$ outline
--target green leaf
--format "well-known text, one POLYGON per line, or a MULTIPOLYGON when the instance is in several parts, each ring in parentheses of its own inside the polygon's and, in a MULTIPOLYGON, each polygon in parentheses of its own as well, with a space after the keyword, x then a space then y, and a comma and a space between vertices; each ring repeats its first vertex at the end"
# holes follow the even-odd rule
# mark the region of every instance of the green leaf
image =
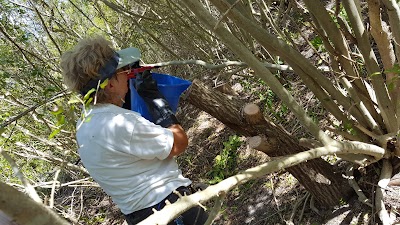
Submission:
POLYGON ((91 96, 85 103, 85 106, 86 108, 89 107, 90 103, 94 100, 93 99, 91 96))
POLYGON ((58 118, 57 124, 58 126, 66 124, 65 123, 65 116, 64 115, 60 115, 58 118))
POLYGON ((384 73, 398 73, 396 74, 400 73, 400 68, 399 64, 395 64, 393 67, 393 68, 385 70, 384 73))
POLYGON ((103 81, 100 85, 100 88, 103 89, 107 86, 109 80, 107 77, 107 79, 103 81))
POLYGON ((369 77, 378 76, 376 75, 381 75, 381 72, 374 72, 376 73, 371 73, 373 74, 369 75, 369 77))
POLYGON ((84 97, 83 96, 84 101, 88 99, 89 99, 90 95, 96 91, 97 90, 93 88, 87 92, 84 97))
POLYGON ((217 162, 215 163, 219 163, 221 160, 222 159, 221 155, 217 155, 214 160, 217 162))
POLYGON ((347 122, 343 124, 344 131, 345 130, 349 130, 353 128, 351 123, 347 122))
POLYGON ((48 138, 51 139, 61 131, 61 128, 57 128, 59 129, 54 130, 49 136, 48 138))
POLYGON ((56 107, 55 110, 51 111, 51 114, 56 116, 57 115, 58 115, 64 112, 63 107, 56 107))

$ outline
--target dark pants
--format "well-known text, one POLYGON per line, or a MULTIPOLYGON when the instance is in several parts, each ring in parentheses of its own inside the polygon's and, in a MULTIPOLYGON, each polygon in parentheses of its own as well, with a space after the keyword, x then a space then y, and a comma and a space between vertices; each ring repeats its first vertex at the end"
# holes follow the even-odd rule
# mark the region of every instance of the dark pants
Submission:
MULTIPOLYGON (((169 225, 202 225, 207 221, 208 215, 199 205, 190 209, 182 214, 176 219, 167 224, 169 225)), ((159 203, 153 206, 134 212, 125 216, 126 220, 129 225, 133 225, 140 222, 148 217, 153 214, 153 208, 158 211, 165 207, 166 203, 164 202, 167 200, 172 203, 176 202, 180 198, 176 194, 172 193, 169 195, 159 203)), ((188 187, 180 187, 175 190, 179 191, 182 195, 187 194, 187 195, 192 194, 188 187)))

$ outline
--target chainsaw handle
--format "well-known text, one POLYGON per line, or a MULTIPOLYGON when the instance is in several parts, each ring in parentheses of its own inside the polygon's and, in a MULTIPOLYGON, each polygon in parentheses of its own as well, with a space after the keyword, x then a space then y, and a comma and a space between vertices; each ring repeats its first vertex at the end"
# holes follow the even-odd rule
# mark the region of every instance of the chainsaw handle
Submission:
POLYGON ((131 69, 131 70, 127 75, 128 79, 135 78, 137 77, 135 76, 139 73, 141 73, 147 70, 150 70, 157 67, 153 66, 143 66, 145 67, 134 68, 136 69, 131 69))

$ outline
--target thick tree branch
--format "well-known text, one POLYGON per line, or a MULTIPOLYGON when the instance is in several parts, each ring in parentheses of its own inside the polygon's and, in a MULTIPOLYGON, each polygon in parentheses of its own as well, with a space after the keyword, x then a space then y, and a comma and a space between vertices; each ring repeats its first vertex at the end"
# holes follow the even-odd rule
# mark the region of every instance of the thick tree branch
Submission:
MULTIPOLYGON (((393 37, 394 41, 395 50, 397 59, 400 59, 400 25, 399 27, 400 21, 400 10, 399 6, 395 0, 382 0, 382 2, 385 6, 387 10, 389 17, 390 28, 392 32, 391 33, 393 37)), ((400 125, 400 80, 394 81, 396 80, 392 80, 395 84, 394 90, 391 91, 391 95, 394 103, 396 107, 396 111, 398 120, 399 127, 400 125)))
POLYGON ((398 26, 400 23, 400 8, 396 0, 381 0, 381 1, 385 6, 387 10, 387 12, 389 16, 389 20, 391 25, 390 28, 392 30, 392 34, 394 39, 394 44, 396 48, 396 54, 398 59, 400 59, 400 27, 398 26))
MULTIPOLYGON (((188 102, 213 116, 232 129, 238 134, 250 137, 258 136, 252 144, 252 147, 265 152, 271 157, 277 157, 289 155, 299 152, 307 150, 301 146, 287 133, 282 128, 259 116, 259 110, 257 106, 253 104, 248 104, 235 98, 229 98, 225 95, 217 91, 207 88, 203 85, 198 80, 194 80, 190 88, 183 97, 188 102)), ((313 196, 317 196, 317 200, 325 205, 336 205, 340 198, 345 199, 348 194, 351 195, 351 189, 347 190, 347 181, 343 179, 336 173, 332 173, 331 165, 322 159, 316 159, 306 163, 293 167, 287 169, 293 176, 297 178, 300 182, 313 196), (321 193, 322 189, 325 192, 333 193, 334 198, 320 197, 325 195, 321 193), (317 174, 322 175, 322 180, 318 178, 317 174)), ((361 165, 365 166, 372 162, 376 161, 374 157, 367 157, 368 154, 379 156, 384 154, 384 149, 378 147, 377 151, 370 153, 364 153, 364 150, 360 150, 357 156, 357 160, 361 160, 361 165)), ((354 146, 350 147, 354 149, 360 147, 354 146)), ((352 156, 351 161, 356 158, 352 156)))
POLYGON ((10 186, 0 181, 0 210, 4 212, 8 216, 13 219, 13 221, 21 225, 69 225, 69 223, 62 219, 54 212, 47 208, 42 204, 36 202, 21 192, 10 186))
MULTIPOLYGON (((355 34, 357 41, 357 45, 360 50, 364 60, 366 62, 365 65, 369 75, 375 73, 371 71, 379 71, 379 68, 376 57, 372 49, 370 44, 369 35, 364 26, 361 16, 360 2, 357 0, 353 1, 343 1, 342 3, 346 11, 350 21, 350 23, 355 34)), ((368 90, 363 90, 368 88, 365 83, 363 84, 359 84, 356 82, 357 86, 363 94, 362 95, 368 96, 368 99, 363 99, 366 105, 376 121, 380 124, 381 127, 384 127, 384 124, 381 115, 378 115, 374 105, 371 100, 368 94, 368 90)))
MULTIPOLYGON (((394 66, 396 61, 396 58, 392 43, 392 40, 388 24, 382 21, 380 1, 374 0, 368 0, 369 19, 371 27, 371 34, 373 37, 378 48, 382 63, 385 70, 386 78, 386 83, 389 88, 388 89, 391 99, 392 103, 395 107, 395 110, 400 107, 396 104, 399 100, 400 87, 398 86, 400 82, 398 78, 398 72, 393 71, 394 66)), ((399 112, 396 111, 398 117, 400 116, 399 112)), ((396 119, 400 121, 400 118, 396 119)), ((400 124, 396 125, 400 126, 400 124)), ((399 36, 399 34, 396 35, 399 36)))

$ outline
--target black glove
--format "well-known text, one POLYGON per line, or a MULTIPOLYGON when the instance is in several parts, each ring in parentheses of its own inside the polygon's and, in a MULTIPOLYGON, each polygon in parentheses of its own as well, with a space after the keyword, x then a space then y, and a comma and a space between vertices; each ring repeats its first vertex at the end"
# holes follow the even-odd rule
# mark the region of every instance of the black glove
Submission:
POLYGON ((136 75, 135 86, 136 91, 142 98, 146 104, 148 111, 152 115, 154 123, 161 126, 166 128, 174 124, 180 124, 173 112, 171 108, 165 98, 160 92, 157 86, 157 82, 153 78, 149 70, 143 72, 136 75))

